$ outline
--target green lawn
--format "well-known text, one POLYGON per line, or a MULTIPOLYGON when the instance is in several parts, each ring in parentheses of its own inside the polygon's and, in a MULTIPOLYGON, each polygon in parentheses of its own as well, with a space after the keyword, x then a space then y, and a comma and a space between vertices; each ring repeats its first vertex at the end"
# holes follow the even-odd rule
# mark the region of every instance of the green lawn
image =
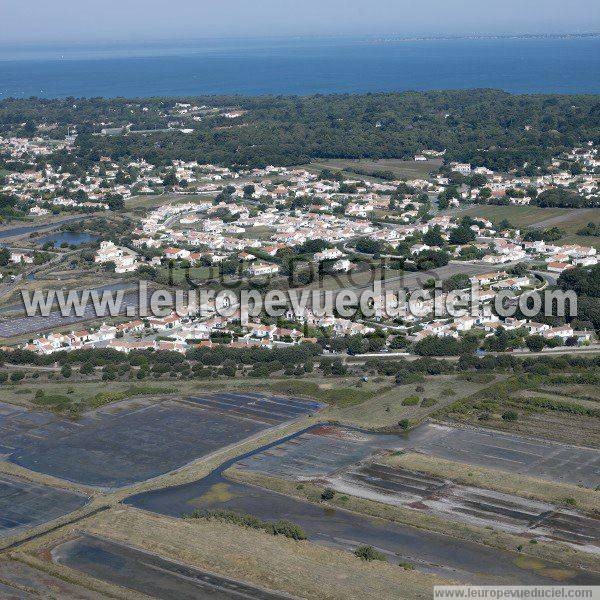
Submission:
POLYGON ((568 217, 573 211, 569 209, 541 208, 534 206, 519 206, 511 205, 505 206, 479 205, 468 209, 461 213, 473 217, 482 217, 496 223, 506 218, 514 226, 533 226, 550 218, 559 217, 563 216, 568 217))
POLYGON ((576 209, 542 208, 534 206, 494 206, 484 205, 473 207, 459 213, 473 217, 484 217, 496 223, 506 218, 514 226, 525 227, 557 227, 565 231, 565 235, 559 240, 563 243, 578 244, 592 246, 600 249, 600 237, 580 236, 576 233, 591 221, 600 224, 600 209, 576 209))
MULTIPOLYGON (((432 160, 424 162, 408 161, 397 159, 382 159, 378 160, 356 159, 315 159, 311 164, 306 166, 312 170, 319 170, 327 168, 333 170, 344 170, 350 168, 360 169, 366 173, 370 173, 376 171, 391 171, 397 178, 402 179, 428 178, 430 172, 438 170, 441 163, 439 160, 432 160)), ((349 176, 357 177, 357 174, 349 172, 349 176)))

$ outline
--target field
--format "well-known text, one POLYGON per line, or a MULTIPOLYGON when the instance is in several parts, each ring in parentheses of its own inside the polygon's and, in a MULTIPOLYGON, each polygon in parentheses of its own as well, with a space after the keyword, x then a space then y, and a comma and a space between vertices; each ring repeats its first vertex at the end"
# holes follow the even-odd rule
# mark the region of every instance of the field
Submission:
POLYGON ((390 455, 385 457, 380 461, 387 465, 408 469, 449 480, 466 485, 484 488, 510 494, 517 494, 524 497, 563 506, 568 498, 573 500, 569 504, 576 507, 593 516, 600 515, 600 492, 583 488, 572 484, 547 481, 525 475, 512 473, 505 471, 452 461, 413 452, 406 452, 390 455))
POLYGON ((167 194, 133 196, 125 200, 125 210, 131 212, 141 209, 145 211, 167 204, 181 204, 191 202, 203 202, 210 201, 215 194, 184 194, 165 193, 167 194))
POLYGON ((514 434, 495 431, 491 429, 457 427, 429 423, 420 426, 410 432, 407 447, 413 450, 445 459, 536 477, 553 481, 581 485, 592 489, 600 485, 600 450, 523 437, 514 434))
MULTIPOLYGON (((345 428, 317 426, 287 441, 236 462, 235 469, 253 474, 304 482, 311 479, 340 493, 386 504, 418 509, 438 517, 522 535, 534 535, 547 540, 557 539, 592 549, 600 545, 600 523, 581 514, 561 512, 554 506, 522 497, 518 493, 481 490, 469 485, 453 484, 442 478, 413 471, 393 462, 401 449, 409 448, 437 456, 453 453, 458 456, 473 455, 469 460, 476 463, 491 457, 499 463, 521 461, 520 468, 536 470, 542 449, 531 442, 515 439, 486 439, 486 431, 460 431, 443 428, 424 426, 406 435, 382 435, 368 434, 345 428)), ((562 460, 566 462, 568 450, 575 459, 582 457, 575 448, 561 448, 562 460)))
POLYGON ((532 378, 511 379, 505 384, 494 385, 480 397, 473 396, 464 401, 449 407, 447 411, 449 418, 457 422, 483 426, 516 434, 544 438, 562 443, 587 446, 591 448, 600 448, 600 400, 597 386, 572 383, 578 381, 577 375, 560 375, 561 383, 555 382, 553 376, 542 378, 538 381, 532 378))
POLYGON ((349 406, 333 407, 326 412, 327 416, 332 419, 347 424, 370 428, 389 427, 395 425, 402 419, 409 419, 412 423, 419 422, 433 412, 438 410, 459 399, 470 395, 489 384, 480 384, 472 382, 461 381, 454 376, 433 376, 426 378, 423 383, 398 386, 394 386, 388 391, 384 391, 371 398, 364 398, 362 402, 349 406), (417 402, 413 404, 402 404, 408 398, 416 398, 417 402))
POLYGON ((429 595, 434 584, 444 582, 441 578, 401 569, 394 565, 377 562, 368 564, 346 552, 314 545, 307 542, 299 542, 253 530, 216 522, 173 519, 142 512, 128 507, 120 507, 91 519, 82 526, 87 532, 146 549, 164 558, 178 561, 223 577, 232 577, 268 589, 301 597, 328 600, 362 597, 395 598, 423 598, 429 595))
POLYGON ((147 552, 92 535, 84 534, 52 548, 52 557, 54 562, 124 587, 135 590, 153 597, 187 600, 218 597, 228 598, 241 594, 246 598, 257 600, 285 600, 284 596, 254 587, 233 579, 225 578, 171 561, 147 552), (116 563, 119 567, 113 568, 116 563))
POLYGON ((415 161, 405 161, 398 159, 381 159, 377 160, 359 159, 316 159, 311 164, 306 166, 311 170, 320 170, 325 169, 345 171, 350 176, 354 178, 360 178, 360 175, 347 170, 351 169, 361 170, 361 174, 368 175, 377 171, 390 171, 397 179, 428 179, 430 172, 438 170, 441 164, 441 160, 415 161))
POLYGON ((83 506, 88 498, 70 491, 55 489, 49 486, 41 485, 12 476, 0 474, 0 538, 14 535, 27 529, 52 520, 83 506), (18 497, 18 503, 14 499, 18 497))
MULTIPOLYGON (((40 376, 36 379, 28 379, 19 384, 5 383, 0 388, 0 402, 29 407, 40 405, 35 395, 41 390, 46 396, 45 407, 51 410, 76 414, 87 408, 95 407, 129 397, 144 395, 151 396, 172 396, 176 390, 179 395, 195 395, 213 392, 242 391, 281 394, 289 396, 299 396, 338 406, 349 406, 357 404, 389 390, 391 385, 389 378, 376 378, 366 382, 358 381, 356 377, 310 377, 299 379, 289 377, 253 378, 238 377, 226 380, 148 380, 147 384, 132 383, 127 381, 110 381, 110 394, 106 393, 106 382, 98 380, 84 381, 48 381, 45 377, 58 370, 52 367, 38 367, 33 370, 40 376), (69 401, 65 405, 65 397, 69 401)), ((21 370, 18 366, 5 370, 10 373, 21 370)))
MULTIPOLYGON (((425 528, 416 528, 409 519, 402 521, 394 519, 395 508, 367 501, 368 507, 363 511, 356 510, 358 503, 346 510, 342 503, 334 506, 317 501, 304 499, 304 489, 312 491, 314 486, 289 482, 291 489, 300 488, 293 494, 270 491, 262 482, 249 485, 213 476, 196 484, 173 488, 132 498, 132 506, 170 516, 187 516, 195 509, 224 509, 251 515, 263 520, 273 521, 285 519, 300 526, 310 541, 323 546, 344 549, 352 553, 361 544, 371 545, 386 555, 388 561, 406 564, 419 571, 465 582, 496 583, 504 581, 536 583, 550 583, 556 579, 554 566, 543 564, 537 570, 521 566, 518 555, 500 548, 481 545, 481 538, 473 536, 469 539, 461 537, 460 552, 456 552, 456 540, 447 536, 448 527, 444 526, 444 533, 425 528)), ((561 569, 561 578, 567 578, 573 582, 596 581, 595 575, 561 569)), ((413 521, 421 521, 419 514, 411 510, 413 521)), ((514 549, 518 543, 512 536, 514 549)))
MULTIPOLYGON (((324 486, 329 484, 327 479, 305 481, 300 484, 291 480, 233 468, 226 471, 226 476, 233 481, 261 487, 320 506, 328 516, 335 516, 340 511, 349 511, 362 516, 363 521, 377 522, 381 519, 396 524, 403 524, 419 530, 447 536, 453 546, 467 542, 467 548, 471 549, 469 542, 475 542, 481 553, 491 549, 491 554, 484 554, 485 561, 498 550, 511 552, 517 549, 521 554, 508 560, 515 565, 531 571, 527 574, 519 570, 512 574, 512 583, 522 577, 530 578, 547 577, 547 583, 570 580, 583 574, 577 570, 584 568, 597 574, 598 562, 594 553, 583 552, 572 545, 546 541, 540 537, 534 545, 528 542, 536 534, 528 533, 521 537, 516 531, 508 532, 481 522, 462 522, 447 515, 437 515, 425 510, 426 506, 421 502, 415 502, 406 506, 393 505, 392 492, 388 492, 387 502, 337 492, 333 498, 324 501, 321 496, 324 486)), ((415 552, 406 556, 398 554, 406 560, 399 563, 411 565, 417 570, 423 567, 417 559, 419 546, 415 541, 415 552)), ((495 561, 505 561, 507 554, 501 552, 495 554, 495 561)), ((488 584, 499 579, 490 576, 496 570, 492 567, 488 572, 488 584)), ((429 540, 440 540, 439 535, 429 540)), ((497 518, 502 520, 502 515, 498 513, 497 518)), ((439 567, 446 563, 440 560, 439 567)), ((431 552, 438 550, 432 546, 431 552)), ((457 573, 457 580, 462 577, 457 573)), ((499 568, 507 567, 506 563, 499 568)), ((434 558, 430 552, 429 558, 434 558)))
POLYGON ((394 450, 402 445, 402 440, 398 436, 388 435, 365 434, 334 426, 318 426, 295 438, 237 462, 236 468, 297 480, 325 476, 362 460, 374 453, 394 450))
POLYGON ((600 209, 576 209, 542 208, 534 206, 493 206, 478 206, 461 211, 459 215, 468 215, 472 217, 484 217, 496 223, 506 218, 514 226, 541 228, 557 227, 565 231, 565 235, 561 238, 560 243, 566 243, 593 246, 600 249, 600 238, 589 236, 581 236, 576 233, 590 222, 600 224, 600 209))
MULTIPOLYGON (((98 600, 98 593, 80 586, 19 561, 6 557, 0 558, 0 597, 8 599, 22 599, 29 600, 35 598, 60 598, 60 600, 98 600)), ((120 599, 124 596, 112 596, 120 599)))

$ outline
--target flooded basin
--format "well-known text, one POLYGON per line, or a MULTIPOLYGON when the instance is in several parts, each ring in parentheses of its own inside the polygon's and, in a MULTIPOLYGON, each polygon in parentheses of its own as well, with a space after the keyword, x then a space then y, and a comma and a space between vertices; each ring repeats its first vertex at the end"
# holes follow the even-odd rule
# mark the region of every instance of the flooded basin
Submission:
MULTIPOLYGON (((231 466, 249 463, 255 455, 277 453, 279 445, 289 446, 305 435, 313 435, 323 426, 315 426, 226 462, 204 479, 184 485, 141 493, 125 500, 126 504, 161 514, 178 517, 188 515, 196 509, 208 509, 221 508, 254 515, 264 520, 275 521, 281 519, 292 521, 303 528, 312 542, 352 551, 359 545, 369 544, 386 554, 392 562, 408 562, 422 572, 435 573, 453 580, 483 584, 552 584, 559 580, 580 584, 600 583, 600 575, 567 569, 540 561, 523 561, 523 557, 515 553, 498 550, 474 543, 457 540, 443 535, 380 519, 363 516, 348 511, 317 505, 258 487, 229 481, 222 473, 231 466)), ((394 439, 389 442, 393 444, 398 442, 394 439)))

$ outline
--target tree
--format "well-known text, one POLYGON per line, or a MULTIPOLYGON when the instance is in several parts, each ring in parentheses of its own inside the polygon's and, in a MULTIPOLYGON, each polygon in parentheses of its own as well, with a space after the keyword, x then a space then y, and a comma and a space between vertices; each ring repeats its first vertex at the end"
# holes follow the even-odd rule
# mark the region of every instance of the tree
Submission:
POLYGON ((369 344, 362 335, 356 335, 351 337, 348 341, 347 347, 348 353, 354 355, 364 353, 367 349, 369 344))
POLYGON ((358 239, 355 245, 356 251, 361 253, 374 255, 376 257, 381 253, 383 246, 383 242, 379 240, 376 240, 366 237, 358 239))
POLYGON ((0 248, 0 266, 7 266, 9 263, 11 254, 9 250, 7 248, 1 247, 0 248))
POLYGON ((534 199, 530 203, 542 207, 554 207, 575 208, 600 206, 600 200, 598 197, 586 198, 571 190, 564 188, 551 188, 542 192, 534 199))
POLYGON ((72 367, 68 364, 66 364, 62 366, 61 371, 61 375, 65 378, 70 378, 72 374, 72 367))
POLYGON ((541 336, 537 335, 528 336, 525 340, 525 342, 530 351, 535 352, 541 352, 545 345, 545 339, 541 336))
POLYGON ((93 374, 95 370, 94 367, 93 363, 89 362, 85 362, 80 368, 80 373, 84 375, 88 375, 93 374))
POLYGON ((465 225, 462 225, 458 227, 453 229, 450 234, 449 243, 457 245, 462 245, 467 244, 476 238, 475 232, 465 225))
POLYGON ((460 354, 460 343, 455 339, 451 337, 445 337, 429 336, 415 344, 414 349, 415 353, 422 356, 455 356, 460 354))
POLYGON ((445 195, 441 194, 438 197, 438 206, 439 210, 443 210, 447 209, 450 205, 449 199, 445 196, 445 195))
POLYGON ((470 186, 479 188, 484 186, 486 185, 488 181, 484 174, 473 174, 470 179, 469 182, 470 186))
POLYGON ((432 246, 437 246, 442 247, 446 243, 441 234, 441 229, 439 226, 435 226, 427 231, 423 236, 423 243, 432 246))
POLYGON ((163 185, 167 187, 169 187, 177 185, 177 179, 174 170, 170 170, 165 176, 163 180, 163 185))

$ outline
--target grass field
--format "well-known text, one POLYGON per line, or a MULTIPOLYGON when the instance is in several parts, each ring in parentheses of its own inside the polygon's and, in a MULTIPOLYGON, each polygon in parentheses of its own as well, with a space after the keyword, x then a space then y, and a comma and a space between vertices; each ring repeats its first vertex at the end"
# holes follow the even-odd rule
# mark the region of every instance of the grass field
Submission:
MULTIPOLYGON (((335 170, 358 169, 366 175, 378 171, 390 171, 399 179, 405 179, 428 178, 430 172, 438 170, 442 162, 438 160, 430 160, 425 162, 407 161, 396 159, 381 159, 377 160, 357 159, 316 159, 309 165, 305 165, 311 170, 319 170, 326 169, 335 170)), ((346 170, 351 177, 361 177, 356 174, 346 170)))
POLYGON ((167 204, 179 204, 191 202, 204 202, 209 201, 217 194, 192 194, 186 195, 170 193, 155 195, 156 194, 147 195, 133 196, 125 200, 125 210, 130 211, 138 209, 150 209, 167 204))
POLYGON ((483 217, 495 223, 500 221, 506 219, 512 224, 519 227, 528 226, 533 226, 546 220, 552 218, 568 218, 573 216, 573 211, 568 209, 541 208, 534 206, 520 206, 510 205, 506 206, 484 205, 478 205, 467 209, 461 213, 473 217, 483 217))
POLYGON ((99 407, 107 404, 136 396, 148 396, 174 393, 178 388, 171 385, 136 384, 123 382, 111 382, 109 387, 106 382, 100 381, 89 382, 84 384, 58 383, 44 382, 38 384, 35 380, 31 380, 21 385, 12 385, 4 384, 0 392, 0 402, 4 402, 32 407, 42 410, 48 410, 76 417, 86 410, 99 407), (39 392, 43 392, 43 396, 37 395, 39 392))
POLYGON ((433 585, 444 583, 439 577, 405 570, 391 564, 361 561, 350 553, 322 547, 306 542, 300 542, 254 530, 220 522, 197 520, 192 521, 163 517, 127 507, 120 507, 91 518, 80 526, 87 531, 111 538, 217 574, 247 581, 263 587, 305 598, 340 600, 360 597, 395 598, 421 598, 429 596, 433 585))
MULTIPOLYGON (((0 388, 0 402, 24 405, 33 404, 37 390, 43 390, 46 394, 68 396, 75 405, 88 403, 99 394, 107 391, 121 393, 142 388, 152 389, 147 394, 158 395, 169 395, 175 392, 181 396, 188 394, 199 394, 225 390, 238 390, 257 391, 310 398, 337 406, 352 406, 390 390, 391 385, 389 377, 363 382, 358 381, 356 377, 310 377, 303 379, 272 377, 268 379, 238 377, 234 379, 205 381, 191 379, 186 381, 169 379, 155 380, 149 379, 142 382, 116 381, 106 382, 98 380, 78 381, 74 377, 73 381, 65 380, 55 382, 46 380, 46 375, 51 369, 40 368, 36 370, 41 376, 37 379, 27 379, 17 384, 4 383, 0 388)), ((8 374, 21 369, 17 367, 4 369, 8 374)))
POLYGON ((387 391, 383 390, 371 398, 365 397, 362 402, 352 405, 343 405, 330 408, 326 413, 329 418, 348 424, 369 428, 378 428, 394 426, 402 419, 409 419, 413 424, 421 421, 430 414, 444 407, 461 398, 471 395, 490 384, 479 384, 472 382, 460 381, 454 376, 441 375, 428 377, 421 383, 389 387, 387 391), (413 405, 403 404, 406 398, 418 398, 418 403, 413 405))
POLYGON ((507 379, 511 387, 502 390, 504 383, 492 386, 481 395, 474 394, 462 401, 443 409, 443 413, 452 420, 462 423, 496 429, 519 435, 536 437, 563 443, 586 446, 594 448, 600 446, 600 403, 594 400, 595 396, 581 392, 581 398, 573 394, 574 389, 572 385, 565 386, 557 384, 550 386, 540 386, 526 379, 517 382, 507 379), (508 412, 516 414, 516 418, 504 418, 508 412))
POLYGON ((506 218, 513 225, 519 227, 538 227, 542 228, 557 227, 565 231, 565 235, 559 240, 563 243, 579 244, 593 246, 600 249, 600 237, 580 236, 576 233, 591 221, 600 225, 600 209, 576 209, 542 208, 534 206, 492 206, 482 205, 466 209, 460 213, 474 217, 484 217, 496 223, 506 218))

